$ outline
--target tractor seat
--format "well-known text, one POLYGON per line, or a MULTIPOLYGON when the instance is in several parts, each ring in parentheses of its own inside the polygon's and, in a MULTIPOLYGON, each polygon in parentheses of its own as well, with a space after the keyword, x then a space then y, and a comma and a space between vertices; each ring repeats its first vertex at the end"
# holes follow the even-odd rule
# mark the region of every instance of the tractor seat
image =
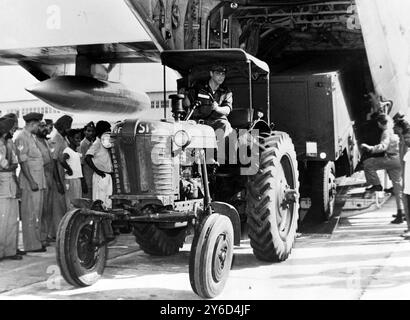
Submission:
POLYGON ((230 123, 233 128, 246 128, 252 121, 252 114, 251 109, 247 108, 234 108, 232 110, 228 116, 228 119, 230 123))

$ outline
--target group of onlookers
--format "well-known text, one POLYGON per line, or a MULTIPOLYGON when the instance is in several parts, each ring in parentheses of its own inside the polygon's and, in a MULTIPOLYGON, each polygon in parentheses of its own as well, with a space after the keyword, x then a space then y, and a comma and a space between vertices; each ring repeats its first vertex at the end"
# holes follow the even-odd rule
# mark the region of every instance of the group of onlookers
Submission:
POLYGON ((43 115, 39 113, 30 113, 23 116, 25 127, 17 135, 18 121, 16 114, 8 114, 0 118, 0 261, 5 258, 19 260, 28 252, 45 252, 50 244, 55 241, 59 223, 64 215, 72 208, 72 200, 78 198, 86 198, 94 200, 101 200, 106 207, 112 206, 109 197, 112 193, 112 183, 111 179, 112 167, 109 151, 102 146, 100 138, 105 133, 110 131, 111 127, 107 121, 99 121, 95 126, 93 122, 88 123, 83 129, 71 129, 73 119, 67 115, 62 116, 54 123, 50 120, 43 120, 43 115), (24 251, 19 249, 19 220, 21 220, 24 251))

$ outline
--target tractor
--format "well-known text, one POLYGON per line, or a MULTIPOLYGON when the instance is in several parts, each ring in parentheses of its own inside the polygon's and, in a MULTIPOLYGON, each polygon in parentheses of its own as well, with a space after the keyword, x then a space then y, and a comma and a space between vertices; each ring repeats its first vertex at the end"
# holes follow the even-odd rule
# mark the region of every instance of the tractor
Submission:
POLYGON ((75 199, 72 203, 74 208, 64 216, 58 228, 57 241, 57 261, 65 280, 73 286, 81 287, 94 284, 103 274, 108 254, 108 244, 122 233, 133 233, 141 249, 149 255, 166 256, 178 253, 189 233, 193 236, 189 261, 189 277, 192 290, 202 298, 213 298, 223 290, 232 265, 234 246, 239 246, 243 230, 247 228, 251 246, 257 259, 276 263, 287 259, 295 242, 299 207, 299 182, 296 156, 293 144, 288 134, 273 130, 269 113, 269 68, 267 64, 239 49, 163 51, 161 55, 162 64, 177 71, 182 77, 178 82, 179 89, 186 88, 206 76, 207 67, 216 63, 228 66, 227 85, 232 89, 234 100, 229 120, 238 136, 236 147, 237 159, 244 158, 241 152, 258 160, 254 163, 218 163, 213 156, 217 146, 217 138, 213 128, 191 118, 193 108, 201 108, 201 104, 196 101, 186 109, 183 104, 184 95, 176 94, 171 96, 173 118, 158 120, 127 119, 116 124, 112 131, 103 135, 101 139, 104 146, 109 149, 113 165, 113 183, 112 208, 105 208, 100 200, 75 199), (266 104, 253 106, 253 98, 256 94, 266 96, 266 104), (248 93, 248 101, 235 101, 235 94, 239 91, 248 93))

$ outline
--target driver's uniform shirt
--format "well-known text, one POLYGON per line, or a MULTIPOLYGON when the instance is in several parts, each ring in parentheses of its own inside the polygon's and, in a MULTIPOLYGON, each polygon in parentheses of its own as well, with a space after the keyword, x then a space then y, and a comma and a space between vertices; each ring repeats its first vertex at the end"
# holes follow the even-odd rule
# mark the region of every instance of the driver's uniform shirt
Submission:
POLYGON ((210 108, 212 108, 212 102, 216 101, 220 107, 229 107, 232 111, 232 107, 233 99, 232 92, 226 87, 222 85, 218 87, 218 89, 214 91, 210 87, 208 82, 200 82, 195 85, 190 91, 189 89, 188 97, 192 104, 196 100, 200 101, 201 105, 194 113, 192 118, 195 120, 203 119, 206 123, 210 125, 215 121, 220 119, 228 121, 227 117, 215 111, 209 112, 210 108), (209 96, 208 98, 205 92, 206 92, 209 96))
MULTIPOLYGON (((233 99, 232 92, 225 86, 220 86, 214 92, 210 87, 208 82, 204 83, 199 83, 190 89, 187 96, 191 103, 197 100, 201 102, 201 104, 194 112, 191 119, 198 120, 203 120, 205 124, 211 126, 215 131, 218 146, 217 161, 222 164, 227 163, 229 155, 229 148, 228 144, 229 136, 234 133, 231 125, 226 116, 215 111, 210 111, 212 108, 213 101, 216 101, 220 107, 229 107, 231 112, 232 108, 233 99)), ((230 148, 234 148, 234 144, 232 144, 230 148)))

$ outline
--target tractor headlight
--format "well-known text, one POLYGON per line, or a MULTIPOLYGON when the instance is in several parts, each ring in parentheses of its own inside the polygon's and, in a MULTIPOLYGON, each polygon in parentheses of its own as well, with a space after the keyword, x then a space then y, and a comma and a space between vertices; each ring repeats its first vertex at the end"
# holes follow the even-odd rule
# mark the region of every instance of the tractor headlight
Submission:
POLYGON ((109 132, 105 132, 101 137, 101 142, 103 146, 103 147, 107 148, 107 149, 112 147, 113 145, 113 139, 111 137, 111 133, 109 132))
POLYGON ((178 147, 185 148, 191 142, 191 138, 189 134, 184 130, 178 130, 174 135, 174 142, 178 147))

